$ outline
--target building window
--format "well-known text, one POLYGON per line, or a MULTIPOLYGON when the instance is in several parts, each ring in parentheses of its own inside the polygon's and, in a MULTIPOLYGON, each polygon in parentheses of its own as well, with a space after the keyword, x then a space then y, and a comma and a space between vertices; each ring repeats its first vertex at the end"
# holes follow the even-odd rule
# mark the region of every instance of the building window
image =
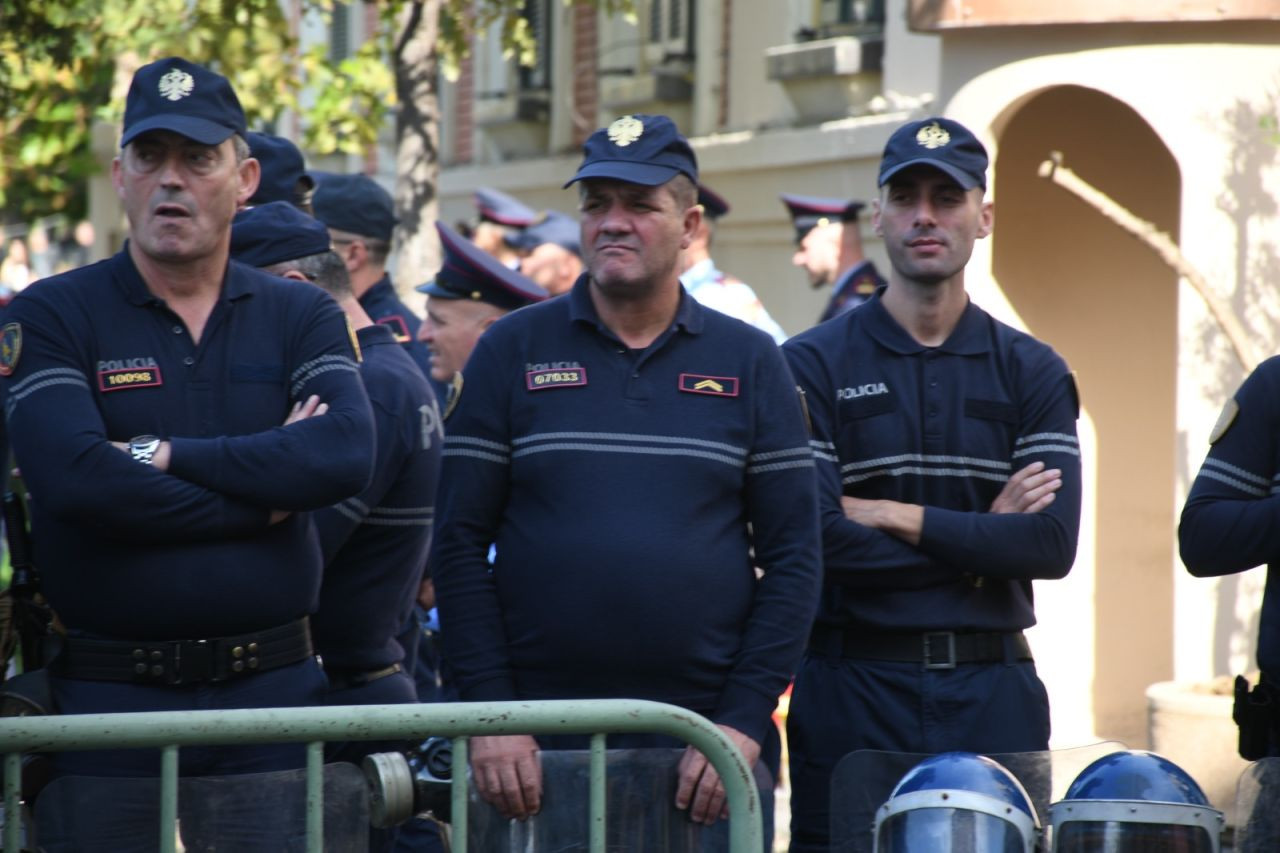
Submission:
POLYGON ((536 42, 534 61, 532 66, 518 65, 519 88, 524 91, 537 90, 549 90, 552 76, 551 64, 552 50, 552 0, 525 0, 523 15, 528 22, 530 31, 536 42))
POLYGON ((336 65, 351 56, 351 9, 347 3, 337 2, 333 4, 329 45, 329 61, 336 65))
POLYGON ((815 9, 816 17, 811 28, 805 28, 800 35, 801 39, 826 38, 844 35, 852 35, 883 31, 885 19, 885 0, 820 0, 815 9))
POLYGON ((694 0, 639 0, 647 6, 647 16, 637 16, 639 20, 646 21, 646 57, 650 65, 659 65, 675 60, 688 60, 693 58, 693 35, 691 23, 694 19, 692 5, 694 0))

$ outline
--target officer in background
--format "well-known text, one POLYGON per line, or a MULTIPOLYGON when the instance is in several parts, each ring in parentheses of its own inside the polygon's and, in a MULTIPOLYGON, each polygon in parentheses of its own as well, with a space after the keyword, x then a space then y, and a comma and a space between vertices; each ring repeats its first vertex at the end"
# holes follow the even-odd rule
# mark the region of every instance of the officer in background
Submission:
MULTIPOLYGON (((232 254, 237 260, 274 274, 317 285, 333 297, 346 314, 359 346, 361 376, 372 405, 377 451, 371 484, 360 494, 313 514, 326 566, 318 610, 312 617, 314 638, 329 681, 328 705, 412 703, 418 700, 411 674, 416 648, 403 648, 398 635, 410 618, 430 543, 443 432, 435 394, 386 326, 374 323, 355 299, 343 261, 332 251, 326 226, 283 202, 274 202, 239 213, 232 228, 232 254)), ((329 744, 329 759, 359 764, 364 755, 398 746, 371 742, 329 744)), ((389 850, 394 832, 374 830, 370 849, 389 850)))
MULTIPOLYGON (((433 280, 417 287, 418 292, 428 295, 427 316, 419 331, 419 339, 430 350, 431 378, 454 389, 461 381, 462 370, 481 335, 497 320, 512 311, 548 298, 547 291, 513 269, 505 266, 440 221, 436 225, 443 252, 443 266, 433 280)), ((452 405, 455 391, 451 391, 448 407, 452 405)))
POLYGON ((787 335, 768 313, 751 287, 737 278, 719 270, 710 254, 710 248, 719 219, 729 211, 729 205, 721 196, 703 184, 698 185, 698 202, 703 210, 702 220, 688 248, 682 254, 680 279, 687 291, 701 304, 741 320, 766 332, 780 345, 787 335))
POLYGON ((507 244, 521 253, 519 271, 533 281, 553 296, 568 292, 583 270, 579 226, 575 219, 557 211, 548 211, 541 220, 517 233, 504 238, 507 244))
POLYGON ((308 215, 313 215, 312 197, 316 184, 315 179, 307 173, 303 157, 299 149, 287 138, 259 132, 248 132, 247 137, 251 154, 260 163, 260 179, 258 188, 248 202, 248 206, 256 206, 275 201, 287 202, 308 215))
POLYGON ((792 851, 826 850, 830 774, 841 756, 858 749, 932 753, 953 750, 987 753, 1047 750, 1050 707, 1022 631, 1035 623, 1031 580, 1064 577, 1075 559, 1081 498, 1076 389, 1066 363, 1046 345, 992 318, 968 300, 964 275, 975 241, 990 234, 994 210, 984 199, 988 161, 984 147, 967 128, 947 118, 929 118, 895 130, 883 153, 872 221, 893 263, 889 284, 861 307, 794 337, 782 347, 808 402, 816 457, 824 539, 824 594, 807 652, 796 679, 788 719, 792 790, 792 851))
MULTIPOLYGON (((228 80, 182 59, 167 58, 138 69, 127 96, 120 154, 112 164, 112 180, 129 218, 131 235, 123 251, 108 260, 36 283, 9 306, 0 353, 12 444, 31 494, 34 546, 45 595, 68 630, 62 652, 50 667, 56 705, 66 714, 313 705, 324 699, 325 678, 314 656, 307 616, 316 608, 323 565, 310 512, 346 500, 368 485, 373 456, 371 415, 343 316, 327 295, 227 260, 232 216, 257 188, 259 164, 249 156, 243 112, 228 80)), ((128 850, 157 831, 154 794, 142 802, 116 802, 107 796, 76 805, 76 826, 41 826, 41 843, 48 850, 128 850)), ((303 766, 302 745, 286 744, 183 750, 179 759, 183 775, 266 772, 303 766)), ((110 750, 55 755, 57 773, 90 776, 158 776, 157 750, 110 750)), ((249 811, 231 816, 249 837, 237 849, 285 850, 293 831, 274 815, 249 811)))
POLYGON ((1280 523, 1276 523, 1280 497, 1275 485, 1280 471, 1280 356, 1262 362, 1227 402, 1210 436, 1210 449, 1190 491, 1179 522, 1180 558, 1195 577, 1216 577, 1245 571, 1266 563, 1268 568, 1260 618, 1256 657, 1261 679, 1251 694, 1241 695, 1241 685, 1237 689, 1236 721, 1241 727, 1240 747, 1242 756, 1250 760, 1280 756, 1280 572, 1272 567, 1280 561, 1280 523))
POLYGON ((416 338, 421 320, 400 299, 386 269, 396 220, 392 198, 386 190, 370 177, 363 175, 327 175, 320 182, 313 196, 314 215, 328 227, 335 250, 343 258, 350 276, 351 286, 361 306, 374 322, 388 326, 425 376, 430 374, 429 354, 416 338))
MULTIPOLYGON (((490 326, 467 362, 463 390, 447 424, 437 540, 431 562, 441 609, 444 647, 464 701, 632 697, 675 703, 708 716, 740 748, 749 766, 779 745, 771 714, 800 653, 816 600, 819 566, 813 463, 793 382, 770 337, 696 303, 678 283, 679 257, 699 225, 694 152, 667 116, 633 115, 589 136, 577 174, 587 271, 567 296, 517 311, 490 326)), ((480 795, 510 817, 538 812, 543 797, 537 743, 528 735, 472 738, 472 769, 480 795)), ((702 755, 689 747, 681 763, 675 804, 698 823, 712 823, 723 814, 723 784, 702 755)), ((757 775, 769 815, 773 780, 757 775)))
POLYGON ((512 269, 518 269, 520 265, 520 255, 506 240, 540 220, 540 214, 536 211, 508 194, 494 188, 482 187, 473 193, 478 216, 469 238, 482 250, 491 255, 504 265, 512 269))
POLYGON ((796 231, 796 249, 792 261, 793 265, 804 269, 814 289, 832 285, 832 295, 818 320, 822 322, 847 311, 867 300, 885 281, 871 261, 865 258, 858 221, 859 212, 865 205, 862 201, 782 194, 781 199, 787 207, 796 231))

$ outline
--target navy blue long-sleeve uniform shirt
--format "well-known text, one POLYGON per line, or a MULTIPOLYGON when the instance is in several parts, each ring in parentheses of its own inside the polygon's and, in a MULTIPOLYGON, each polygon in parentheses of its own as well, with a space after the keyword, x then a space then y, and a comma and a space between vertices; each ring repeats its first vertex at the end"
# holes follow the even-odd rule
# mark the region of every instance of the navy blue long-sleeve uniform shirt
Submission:
POLYGON ((702 306, 684 293, 673 325, 641 353, 630 350, 598 319, 584 275, 568 297, 530 306, 502 318, 483 335, 465 368, 462 394, 448 422, 432 570, 441 609, 444 647, 465 700, 633 697, 669 702, 693 709, 759 740, 801 654, 816 602, 821 567, 812 459, 792 378, 773 341, 764 333, 702 306), (496 563, 485 560, 490 543, 496 543, 496 563))
POLYGON ((373 449, 370 407, 358 375, 344 315, 331 298, 318 289, 229 262, 219 298, 196 344, 181 319, 147 289, 126 250, 110 259, 33 285, 14 300, 7 314, 6 336, 20 334, 20 351, 4 383, 11 442, 31 493, 34 554, 49 601, 68 627, 132 640, 220 636, 278 626, 314 610, 321 576, 321 554, 309 511, 333 504, 363 489, 370 478, 373 449), (172 442, 168 472, 140 463, 110 444, 150 433, 172 442), (329 405, 328 413, 282 427, 293 403, 314 394, 329 405), (293 512, 278 524, 268 524, 272 509, 293 512))
POLYGON ((372 406, 377 448, 372 481, 362 493, 313 514, 326 564, 318 612, 312 617, 313 637, 326 666, 374 670, 402 661, 404 652, 396 638, 414 604, 431 539, 443 436, 439 406, 427 382, 386 326, 374 325, 357 331, 362 357, 359 370, 372 406))
POLYGON ((1239 572, 1264 564, 1268 566, 1257 644, 1257 658, 1260 669, 1271 676, 1280 675, 1280 575, 1273 567, 1280 562, 1280 357, 1272 357, 1257 367, 1228 403, 1214 431, 1210 450, 1194 481, 1182 513, 1179 528, 1180 553, 1185 566, 1197 577, 1213 577, 1239 572))
POLYGON ((884 279, 870 260, 864 260, 846 271, 834 284, 831 296, 818 321, 823 322, 846 312, 864 303, 876 289, 885 285, 884 279))
POLYGON ((812 422, 824 540, 825 584, 818 620, 828 625, 867 630, 1018 630, 1034 624, 1031 579, 1064 577, 1074 561, 1081 501, 1080 460, 1076 426, 1078 403, 1073 379, 1062 359, 1043 343, 1000 322, 970 303, 949 338, 939 347, 922 346, 891 318, 877 295, 861 307, 792 338, 782 348, 805 395, 812 422), (1049 507, 1035 514, 992 514, 988 508, 1012 474, 1036 460, 1062 471, 1062 485, 1049 507), (840 502, 842 495, 924 505, 924 525, 919 546, 845 518, 840 502))

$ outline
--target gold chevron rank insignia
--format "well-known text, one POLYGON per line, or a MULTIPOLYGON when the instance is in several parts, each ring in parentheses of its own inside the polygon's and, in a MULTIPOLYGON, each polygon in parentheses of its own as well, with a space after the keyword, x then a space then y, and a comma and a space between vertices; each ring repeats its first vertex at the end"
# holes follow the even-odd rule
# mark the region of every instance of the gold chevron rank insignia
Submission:
POLYGON ((722 377, 683 373, 679 377, 679 390, 685 392, 718 396, 735 397, 739 395, 739 379, 735 377, 722 377))

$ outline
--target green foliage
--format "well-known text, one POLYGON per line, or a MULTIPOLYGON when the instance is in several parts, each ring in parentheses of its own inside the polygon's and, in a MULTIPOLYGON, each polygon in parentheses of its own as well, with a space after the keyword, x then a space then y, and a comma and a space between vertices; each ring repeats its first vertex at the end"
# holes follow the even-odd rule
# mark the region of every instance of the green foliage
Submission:
MULTIPOLYGON (((525 0, 383 0, 377 4, 379 32, 347 58, 332 63, 325 44, 303 51, 281 0, 95 0, 0 0, 0 216, 29 220, 57 213, 79 219, 86 209, 85 179, 98 167, 90 149, 90 132, 95 119, 119 125, 128 81, 138 66, 167 55, 179 55, 221 71, 232 79, 252 127, 272 123, 287 109, 304 116, 304 147, 316 153, 361 152, 374 143, 395 101, 395 43, 406 8, 440 9, 438 49, 444 69, 457 68, 476 31, 498 26, 510 55, 528 64, 534 57, 533 37, 522 15, 525 0)), ((331 19, 336 0, 303 0, 303 13, 331 19)), ((584 0, 608 12, 631 11, 634 0, 584 0)))

